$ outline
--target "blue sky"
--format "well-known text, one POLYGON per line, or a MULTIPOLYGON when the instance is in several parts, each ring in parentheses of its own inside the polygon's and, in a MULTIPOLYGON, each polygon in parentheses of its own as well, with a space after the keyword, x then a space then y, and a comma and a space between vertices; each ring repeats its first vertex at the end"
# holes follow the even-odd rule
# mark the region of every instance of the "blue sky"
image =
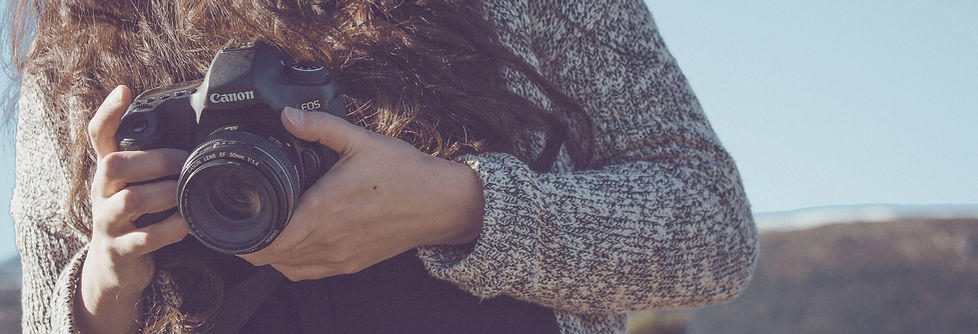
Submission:
MULTIPOLYGON (((667 44, 690 81, 718 135, 737 162, 755 212, 783 211, 816 206, 879 203, 916 204, 978 204, 978 140, 974 135, 978 120, 978 19, 978 0, 918 1, 752 1, 750 7, 738 2, 685 0, 647 0, 667 44)), ((13 184, 13 148, 7 131, 0 147, 0 212, 6 213, 13 184)), ((9 216, 0 213, 0 257, 15 252, 9 216)))
POLYGON ((874 203, 924 204, 943 203, 978 204, 978 140, 974 135, 978 120, 978 19, 978 2, 970 0, 924 1, 752 1, 747 8, 741 2, 647 0, 666 43, 689 79, 717 133, 738 164, 755 211, 780 211, 815 206, 874 203))

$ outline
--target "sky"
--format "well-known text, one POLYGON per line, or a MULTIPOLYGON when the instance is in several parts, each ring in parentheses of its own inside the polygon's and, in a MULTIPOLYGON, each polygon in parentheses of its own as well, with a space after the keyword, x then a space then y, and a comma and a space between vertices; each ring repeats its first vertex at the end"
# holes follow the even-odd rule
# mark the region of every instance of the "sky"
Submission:
POLYGON ((919 1, 751 1, 749 7, 740 2, 687 0, 681 1, 647 0, 665 41, 690 82, 721 141, 736 160, 755 212, 780 211, 809 207, 874 203, 920 204, 948 203, 978 204, 978 140, 974 135, 978 120, 978 19, 978 0, 919 1))
MULTIPOLYGON (((978 140, 974 135, 978 120, 978 19, 978 0, 947 0, 934 2, 900 0, 820 1, 815 2, 755 0, 745 7, 742 2, 691 0, 646 0, 660 29, 660 33, 689 80, 717 134, 736 161, 754 212, 785 211, 811 207, 884 203, 905 204, 957 204, 978 205, 978 140)), ((13 141, 8 130, 0 144, 0 258, 15 253, 8 205, 13 186, 13 141)))

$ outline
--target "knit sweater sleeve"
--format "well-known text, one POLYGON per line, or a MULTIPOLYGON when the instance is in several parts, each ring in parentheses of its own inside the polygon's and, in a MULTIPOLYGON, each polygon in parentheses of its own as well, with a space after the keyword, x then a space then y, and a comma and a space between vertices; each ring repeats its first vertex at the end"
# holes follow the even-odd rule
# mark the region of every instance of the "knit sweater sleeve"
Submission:
POLYGON ((19 104, 18 123, 16 139, 16 178, 14 192, 10 207, 15 226, 16 240, 22 263, 22 328, 25 333, 70 333, 74 331, 72 312, 73 299, 79 279, 88 238, 72 229, 67 220, 68 174, 60 158, 58 135, 48 125, 56 120, 44 120, 42 97, 30 80, 25 80, 19 104))
POLYGON ((422 248, 418 253, 432 275, 452 282, 475 295, 486 298, 503 294, 573 313, 617 313, 640 309, 691 307, 730 300, 746 286, 757 254, 757 233, 735 164, 720 144, 678 66, 665 47, 642 0, 613 0, 605 1, 527 1, 513 7, 512 20, 502 23, 501 28, 516 32, 510 43, 534 65, 564 92, 581 103, 593 121, 596 140, 592 169, 536 172, 511 154, 493 153, 459 158, 475 170, 484 184, 485 212, 481 235, 467 247, 439 246, 422 248))

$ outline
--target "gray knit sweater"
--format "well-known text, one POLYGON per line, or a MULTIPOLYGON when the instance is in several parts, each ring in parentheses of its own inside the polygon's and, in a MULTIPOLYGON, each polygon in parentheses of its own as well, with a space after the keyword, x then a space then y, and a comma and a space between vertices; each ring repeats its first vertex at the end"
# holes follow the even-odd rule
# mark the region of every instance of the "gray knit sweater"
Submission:
MULTIPOLYGON (((631 310, 693 307, 730 300, 747 284, 757 253, 757 234, 735 164, 721 146, 679 68, 664 45, 642 0, 564 1, 499 0, 486 2, 488 16, 499 28, 502 41, 568 95, 578 100, 593 120, 596 139, 593 169, 577 170, 563 151, 550 172, 536 172, 511 154, 494 153, 458 158, 476 171, 483 182, 486 205, 482 233, 471 248, 441 246, 421 248, 418 254, 432 276, 451 282, 474 295, 487 298, 503 294, 552 308, 563 333, 613 333, 626 331, 626 313, 631 310)), ((67 224, 68 173, 58 151, 67 147, 66 133, 51 133, 41 112, 45 99, 29 80, 25 80, 20 103, 17 138, 16 186, 11 208, 23 263, 23 326, 25 333, 73 332, 72 304, 88 240, 67 224)), ((507 73, 511 89, 547 107, 548 100, 521 75, 507 73)), ((531 152, 541 144, 531 135, 523 144, 531 152)))

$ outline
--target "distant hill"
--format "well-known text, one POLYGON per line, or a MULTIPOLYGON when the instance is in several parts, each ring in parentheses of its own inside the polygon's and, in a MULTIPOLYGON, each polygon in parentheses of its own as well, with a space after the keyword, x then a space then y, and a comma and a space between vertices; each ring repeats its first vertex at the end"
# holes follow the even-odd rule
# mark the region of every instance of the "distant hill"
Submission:
POLYGON ((687 324, 686 333, 969 333, 978 333, 978 219, 959 218, 955 219, 906 219, 883 223, 856 223, 827 225, 804 230, 767 232, 762 234, 759 262, 750 285, 739 298, 728 304, 707 307, 693 312, 687 324))
POLYGON ((869 222, 889 222, 903 220, 970 218, 978 217, 978 204, 890 204, 881 203, 877 204, 843 205, 813 207, 787 211, 775 212, 762 212, 753 214, 758 227, 762 232, 792 230, 811 228, 834 223, 869 222))
POLYGON ((21 278, 22 274, 21 269, 20 258, 18 254, 17 254, 0 262, 0 290, 19 290, 21 285, 21 278))
POLYGON ((0 333, 21 333, 20 320, 21 316, 20 293, 21 273, 20 256, 15 256, 0 262, 0 333))

